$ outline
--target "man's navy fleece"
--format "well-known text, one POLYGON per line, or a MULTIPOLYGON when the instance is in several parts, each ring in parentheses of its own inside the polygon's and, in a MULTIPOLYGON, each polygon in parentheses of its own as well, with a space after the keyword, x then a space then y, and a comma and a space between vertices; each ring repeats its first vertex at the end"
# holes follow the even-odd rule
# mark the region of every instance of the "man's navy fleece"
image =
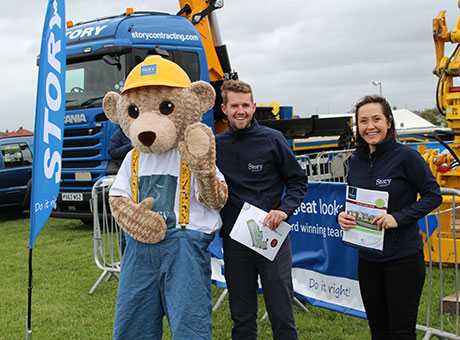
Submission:
POLYGON ((113 160, 118 160, 122 161, 126 155, 132 148, 131 142, 129 138, 128 138, 120 127, 113 135, 110 140, 109 145, 108 152, 113 160))
POLYGON ((359 147, 352 156, 349 169, 348 184, 356 187, 389 192, 389 200, 387 213, 391 214, 398 224, 398 228, 385 229, 384 247, 381 255, 360 251, 360 256, 368 261, 377 262, 386 261, 414 254, 423 249, 422 237, 419 232, 417 221, 439 206, 442 200, 439 186, 435 179, 426 162, 416 150, 393 140, 388 140, 376 145, 376 151, 370 156, 363 147, 359 147), (417 202, 417 192, 421 197, 417 202))
POLYGON ((302 201, 306 194, 308 183, 307 177, 299 165, 291 148, 282 134, 278 131, 258 124, 257 120, 253 118, 250 126, 242 130, 234 130, 230 128, 216 136, 216 143, 217 165, 220 171, 225 174, 226 181, 230 189, 227 202, 221 212, 223 226, 220 232, 221 236, 228 236, 244 203, 247 202, 267 212, 274 209, 284 211, 289 217, 302 201), (286 186, 285 196, 281 199, 286 186))

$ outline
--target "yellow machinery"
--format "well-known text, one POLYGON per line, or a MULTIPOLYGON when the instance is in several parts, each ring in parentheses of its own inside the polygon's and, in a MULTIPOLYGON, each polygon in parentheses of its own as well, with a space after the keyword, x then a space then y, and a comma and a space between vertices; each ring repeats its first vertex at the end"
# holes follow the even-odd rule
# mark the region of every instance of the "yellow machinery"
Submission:
MULTIPOLYGON (((201 36, 207 59, 208 68, 211 84, 219 95, 220 87, 225 79, 237 79, 238 77, 236 73, 232 71, 226 47, 222 42, 222 40, 216 16, 214 11, 223 7, 225 1, 221 0, 179 0, 181 10, 177 14, 187 17, 194 25, 201 36)), ((227 121, 225 116, 220 110, 221 99, 218 95, 214 109, 214 129, 217 134, 227 129, 227 121)))
MULTIPOLYGON (((449 188, 460 189, 460 161, 458 155, 460 155, 460 86, 454 86, 454 80, 459 81, 460 59, 460 16, 457 21, 456 27, 449 32, 446 25, 445 11, 441 11, 433 21, 433 35, 436 52, 436 66, 433 72, 439 78, 437 86, 436 100, 439 111, 446 115, 449 127, 453 130, 455 137, 452 143, 448 145, 439 140, 445 146, 448 153, 440 153, 436 150, 429 150, 419 147, 419 151, 428 163, 439 184, 443 188, 449 188), (450 57, 445 56, 445 45, 449 42, 457 45, 450 57)), ((442 204, 440 208, 441 214, 439 226, 440 235, 435 231, 430 238, 431 254, 432 259, 437 262, 441 259, 443 263, 455 263, 454 242, 456 242, 456 247, 460 250, 460 231, 457 226, 457 237, 454 241, 453 230, 457 225, 453 221, 453 215, 452 211, 453 203, 452 196, 444 196, 442 204), (441 252, 439 244, 441 244, 441 252)), ((425 243, 425 260, 429 259, 428 243, 425 243)), ((456 219, 460 219, 460 209, 456 210, 456 219)), ((460 206, 460 199, 456 199, 455 206, 460 206)))
MULTIPOLYGON (((220 63, 228 62, 228 58, 224 61, 218 57, 219 47, 224 46, 222 43, 216 17, 214 15, 214 10, 218 9, 223 7, 223 1, 183 0, 179 0, 181 11, 177 14, 187 17, 194 25, 200 34, 202 39, 203 45, 206 53, 209 73, 211 82, 224 80, 228 75, 224 76, 224 67, 226 67, 220 63)), ((230 70, 226 70, 228 73, 230 70)))

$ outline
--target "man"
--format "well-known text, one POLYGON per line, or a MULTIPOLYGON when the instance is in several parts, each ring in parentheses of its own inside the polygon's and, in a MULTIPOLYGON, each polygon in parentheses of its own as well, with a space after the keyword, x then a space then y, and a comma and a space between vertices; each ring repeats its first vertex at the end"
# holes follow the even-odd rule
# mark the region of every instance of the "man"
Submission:
POLYGON ((116 132, 113 135, 110 140, 108 151, 109 155, 111 156, 112 160, 118 160, 120 165, 126 155, 133 147, 129 138, 125 134, 121 128, 118 128, 116 132))
POLYGON ((257 280, 260 275, 266 308, 271 322, 274 339, 283 340, 298 339, 292 307, 293 291, 291 274, 292 266, 292 256, 289 235, 285 240, 273 262, 230 238, 229 235, 244 203, 247 202, 268 212, 263 225, 275 230, 282 221, 286 221, 304 198, 307 190, 307 178, 297 161, 293 152, 285 138, 280 132, 260 125, 253 116, 256 109, 250 85, 241 81, 229 80, 222 85, 222 111, 228 117, 229 129, 216 136, 216 160, 218 168, 225 176, 229 191, 227 203, 221 210, 223 225, 220 233, 223 238, 225 277, 229 294, 230 309, 233 322, 232 338, 240 340, 245 339, 257 339, 257 280))

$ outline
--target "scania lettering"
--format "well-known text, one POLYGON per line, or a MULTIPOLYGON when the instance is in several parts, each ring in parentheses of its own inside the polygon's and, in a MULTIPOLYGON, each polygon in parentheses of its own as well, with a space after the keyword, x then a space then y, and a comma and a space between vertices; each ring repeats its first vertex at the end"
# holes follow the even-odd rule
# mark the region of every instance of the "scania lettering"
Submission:
POLYGON ((66 115, 65 117, 64 124, 83 123, 83 122, 85 123, 87 122, 86 118, 84 114, 73 114, 69 115, 66 115))

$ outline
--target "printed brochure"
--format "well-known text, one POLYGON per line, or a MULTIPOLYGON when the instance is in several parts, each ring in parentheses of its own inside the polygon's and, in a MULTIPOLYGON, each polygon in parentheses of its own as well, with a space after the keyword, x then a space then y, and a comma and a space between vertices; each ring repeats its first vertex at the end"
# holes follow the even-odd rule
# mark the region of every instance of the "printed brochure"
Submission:
POLYGON ((347 186, 346 195, 345 212, 356 217, 356 225, 351 229, 343 232, 343 242, 348 245, 360 248, 368 251, 380 253, 383 251, 384 241, 384 235, 385 229, 377 230, 377 224, 371 222, 376 216, 387 212, 389 192, 364 189, 350 186, 347 186))
POLYGON ((263 227, 263 221, 268 213, 246 202, 245 202, 230 234, 230 237, 235 240, 273 261, 278 251, 289 232, 291 228, 290 223, 282 222, 275 231, 271 230, 268 226, 263 227))

